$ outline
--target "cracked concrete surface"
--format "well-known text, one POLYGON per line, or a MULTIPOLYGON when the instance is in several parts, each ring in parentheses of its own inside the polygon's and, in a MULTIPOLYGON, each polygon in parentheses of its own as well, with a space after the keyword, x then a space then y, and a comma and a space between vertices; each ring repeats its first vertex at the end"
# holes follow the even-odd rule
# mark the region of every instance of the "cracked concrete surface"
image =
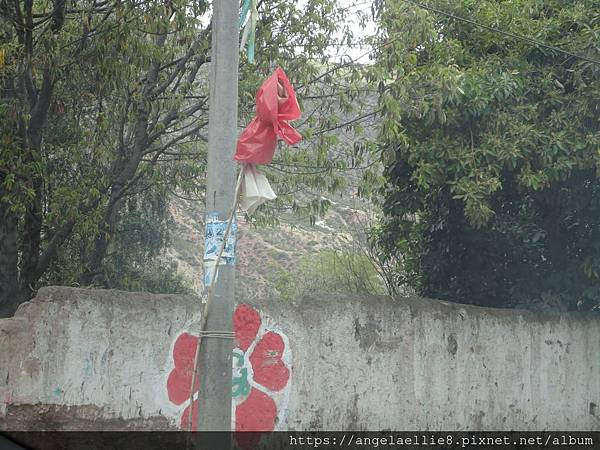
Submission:
MULTIPOLYGON (((340 294, 317 293, 293 306, 276 299, 252 300, 251 306, 268 314, 286 334, 293 353, 292 381, 287 411, 281 412, 280 428, 294 430, 600 430, 600 318, 581 314, 542 316, 525 311, 488 309, 417 298, 396 299, 340 294)), ((179 410, 169 402, 166 391, 173 340, 184 330, 193 329, 199 318, 199 298, 193 297, 54 287, 41 289, 35 299, 21 306, 14 318, 0 320, 0 430, 176 429, 179 410)))

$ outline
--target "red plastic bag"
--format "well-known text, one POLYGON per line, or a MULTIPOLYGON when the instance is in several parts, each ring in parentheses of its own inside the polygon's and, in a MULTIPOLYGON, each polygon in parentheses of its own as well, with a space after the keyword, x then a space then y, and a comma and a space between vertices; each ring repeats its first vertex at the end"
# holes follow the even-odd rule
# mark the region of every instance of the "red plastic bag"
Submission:
POLYGON ((294 90, 282 68, 277 68, 273 74, 265 81, 259 89, 256 96, 256 115, 240 136, 238 140, 234 159, 247 164, 268 164, 272 161, 278 138, 283 139, 287 144, 292 145, 300 141, 303 137, 286 121, 298 119, 302 114, 296 98, 294 90))

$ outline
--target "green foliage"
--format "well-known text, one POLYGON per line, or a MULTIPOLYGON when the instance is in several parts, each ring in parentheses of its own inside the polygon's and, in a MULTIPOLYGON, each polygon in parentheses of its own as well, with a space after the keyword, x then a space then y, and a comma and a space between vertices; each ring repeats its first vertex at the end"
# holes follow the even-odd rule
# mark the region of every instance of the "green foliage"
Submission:
MULTIPOLYGON (((141 2, 112 0, 101 2, 84 0, 67 3, 42 0, 9 2, 0 0, 0 18, 3 31, 0 37, 0 206, 8 205, 18 225, 19 268, 16 272, 23 302, 38 287, 47 283, 82 284, 145 289, 169 290, 146 280, 145 269, 158 273, 155 261, 167 242, 168 212, 164 207, 172 194, 203 200, 206 166, 206 130, 208 115, 208 63, 210 55, 210 2, 178 0, 141 2), (162 212, 139 205, 160 205, 162 212)), ((341 68, 326 59, 327 48, 339 39, 352 40, 344 19, 348 12, 334 0, 311 0, 301 3, 282 0, 273 2, 260 2, 256 64, 249 64, 243 57, 240 72, 240 124, 246 124, 253 114, 255 90, 278 63, 284 67, 298 91, 299 98, 310 97, 304 121, 296 125, 307 138, 302 147, 280 151, 274 166, 265 169, 280 195, 277 201, 265 207, 255 221, 274 222, 280 210, 294 210, 312 221, 330 206, 321 193, 342 190, 349 154, 358 166, 374 154, 365 147, 349 147, 334 135, 342 125, 349 137, 360 132, 360 121, 344 125, 337 112, 351 113, 361 85, 358 67, 348 63, 341 68)), ((0 291, 0 309, 6 300, 0 291)))
POLYGON ((138 291, 155 293, 176 294, 193 294, 192 284, 187 278, 178 272, 176 264, 161 263, 153 260, 149 265, 141 267, 136 266, 112 267, 105 271, 105 275, 106 285, 112 288, 129 291, 138 291))
MULTIPOLYGON (((480 305, 509 307, 553 303, 553 309, 595 309, 600 305, 600 245, 600 183, 597 170, 600 165, 600 124, 597 117, 600 94, 600 66, 550 49, 422 9, 408 2, 386 2, 380 11, 383 43, 371 80, 379 82, 384 118, 381 139, 387 184, 382 193, 386 219, 374 234, 381 259, 396 266, 396 284, 407 284, 426 296, 480 305)), ((597 36, 600 31, 600 4, 595 1, 552 1, 520 0, 511 2, 438 0, 427 3, 433 7, 496 28, 531 37, 568 51, 598 60, 600 55, 597 36)))
POLYGON ((317 289, 324 292, 340 292, 374 294, 386 294, 386 289, 376 269, 367 255, 358 251, 341 249, 343 250, 325 250, 315 254, 305 256, 294 266, 293 270, 279 270, 274 275, 273 282, 279 296, 284 301, 298 301, 304 296, 313 292, 317 289))
MULTIPOLYGON (((154 188, 131 197, 127 201, 116 222, 115 233, 101 267, 101 272, 96 285, 107 288, 158 293, 191 293, 191 283, 178 273, 175 265, 161 262, 165 247, 171 244, 173 221, 168 209, 168 198, 163 189, 154 188)), ((74 237, 60 253, 51 268, 41 281, 47 285, 57 284, 78 285, 79 276, 85 261, 82 257, 94 244, 92 237, 85 229, 77 228, 74 237)))

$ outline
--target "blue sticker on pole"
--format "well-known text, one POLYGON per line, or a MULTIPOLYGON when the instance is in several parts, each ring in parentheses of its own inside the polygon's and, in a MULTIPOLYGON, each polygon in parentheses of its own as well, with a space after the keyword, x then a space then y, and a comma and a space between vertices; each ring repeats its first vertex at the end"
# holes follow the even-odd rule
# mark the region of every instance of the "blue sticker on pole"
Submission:
POLYGON ((204 288, 208 288, 211 284, 216 282, 218 277, 218 271, 215 272, 216 265, 214 260, 208 260, 204 262, 204 288))
MULTIPOLYGON (((220 220, 217 212, 207 214, 205 230, 204 255, 204 261, 216 261, 222 248, 228 225, 227 221, 220 220)), ((237 229, 236 219, 234 214, 232 221, 226 243, 223 249, 221 261, 218 263, 231 265, 235 264, 235 252, 237 229)))

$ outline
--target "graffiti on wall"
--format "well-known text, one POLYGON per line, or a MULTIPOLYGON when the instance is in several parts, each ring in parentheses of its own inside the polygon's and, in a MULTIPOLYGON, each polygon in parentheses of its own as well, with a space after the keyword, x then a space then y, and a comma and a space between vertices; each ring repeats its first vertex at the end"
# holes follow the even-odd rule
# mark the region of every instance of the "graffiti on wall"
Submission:
MULTIPOLYGON (((233 318, 233 326, 235 337, 235 345, 232 361, 232 429, 238 431, 270 431, 277 430, 286 413, 291 381, 292 359, 288 338, 268 316, 247 305, 242 304, 236 308, 233 318)), ((192 425, 194 430, 198 417, 198 404, 199 376, 195 379, 194 388, 193 405, 189 404, 195 353, 198 337, 184 330, 176 337, 172 352, 172 366, 166 384, 169 401, 182 409, 179 421, 180 429, 188 430, 189 408, 192 407, 192 425)))

